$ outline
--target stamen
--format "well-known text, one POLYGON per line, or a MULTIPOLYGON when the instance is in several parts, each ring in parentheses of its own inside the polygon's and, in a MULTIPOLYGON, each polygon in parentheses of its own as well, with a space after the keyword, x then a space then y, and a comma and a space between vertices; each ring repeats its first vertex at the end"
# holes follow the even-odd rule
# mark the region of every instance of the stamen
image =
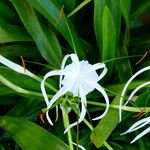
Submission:
POLYGON ((146 51, 145 53, 139 61, 134 64, 137 65, 142 62, 145 58, 147 56, 148 52, 146 51))
POLYGON ((57 20, 55 24, 55 28, 57 26, 59 22, 63 15, 64 11, 64 5, 61 6, 63 7, 61 7, 59 15, 57 20))
POLYGON ((20 56, 23 68, 24 68, 24 72, 26 73, 26 66, 25 62, 23 58, 23 56, 20 56))

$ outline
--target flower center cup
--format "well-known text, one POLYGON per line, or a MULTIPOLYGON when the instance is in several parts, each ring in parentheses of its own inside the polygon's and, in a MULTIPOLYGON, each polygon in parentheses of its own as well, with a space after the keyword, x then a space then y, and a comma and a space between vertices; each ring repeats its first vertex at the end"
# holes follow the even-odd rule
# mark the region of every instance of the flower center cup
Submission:
POLYGON ((98 80, 98 75, 94 69, 93 69, 91 64, 88 63, 88 61, 83 61, 85 60, 81 61, 80 60, 78 67, 74 62, 71 64, 66 66, 63 71, 64 79, 62 81, 62 85, 68 87, 70 87, 72 84, 72 87, 70 91, 72 92, 74 96, 79 96, 79 86, 81 86, 84 91, 85 95, 86 95, 95 89, 95 84, 97 84, 98 80))

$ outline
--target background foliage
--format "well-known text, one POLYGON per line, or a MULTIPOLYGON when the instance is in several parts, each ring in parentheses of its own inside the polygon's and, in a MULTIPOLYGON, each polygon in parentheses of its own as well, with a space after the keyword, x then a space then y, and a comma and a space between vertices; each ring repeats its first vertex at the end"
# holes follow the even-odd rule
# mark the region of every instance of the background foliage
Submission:
MULTIPOLYGON (((62 58, 69 53, 77 53, 80 59, 88 59, 90 63, 105 62, 109 70, 107 75, 101 84, 107 90, 112 105, 118 105, 121 92, 125 83, 135 72, 144 67, 150 65, 149 53, 150 43, 149 29, 150 21, 150 17, 149 13, 150 7, 150 1, 146 0, 84 0, 0 0, 0 54, 4 56, 12 61, 21 65, 25 64, 25 68, 42 78, 44 74, 51 70, 60 68, 62 58), (145 58, 139 63, 137 63, 143 54, 147 54, 145 58), (113 59, 120 57, 120 59, 113 59)), ((27 150, 48 150, 52 148, 56 150, 64 150, 69 149, 67 139, 67 135, 62 134, 64 131, 61 111, 59 111, 59 118, 53 127, 49 125, 44 117, 44 122, 40 119, 40 115, 45 106, 40 89, 40 83, 31 78, 17 73, 0 64, 0 150, 9 150, 13 149, 18 150, 22 149, 27 150), (27 93, 20 91, 15 91, 6 80, 27 91, 27 93)), ((118 110, 111 107, 107 115, 100 121, 91 122, 92 115, 104 108, 99 106, 95 109, 90 104, 88 108, 89 115, 86 119, 91 123, 94 129, 93 133, 83 122, 79 127, 79 133, 76 132, 76 128, 72 129, 74 141, 76 140, 77 134, 79 134, 79 143, 84 146, 87 150, 102 149, 111 149, 106 142, 114 149, 137 149, 145 150, 150 148, 149 135, 147 135, 131 145, 130 142, 138 133, 134 133, 127 135, 120 136, 120 134, 129 128, 137 119, 133 117, 136 113, 132 113, 124 112, 123 122, 118 124, 118 110)), ((137 101, 130 106, 149 107, 149 89, 145 88, 138 96, 137 101)), ((133 90, 138 85, 149 79, 150 73, 148 72, 143 74, 135 81, 130 85, 129 90, 133 90)), ((94 92, 88 95, 88 100, 99 102, 104 102, 100 95, 94 92)), ((58 78, 54 78, 47 81, 56 89, 58 89, 58 78)), ((53 90, 49 89, 48 93, 53 96, 57 90, 53 90)), ((51 113, 55 115, 55 111, 52 110, 51 113)), ((71 116, 76 116, 73 112, 71 116)))

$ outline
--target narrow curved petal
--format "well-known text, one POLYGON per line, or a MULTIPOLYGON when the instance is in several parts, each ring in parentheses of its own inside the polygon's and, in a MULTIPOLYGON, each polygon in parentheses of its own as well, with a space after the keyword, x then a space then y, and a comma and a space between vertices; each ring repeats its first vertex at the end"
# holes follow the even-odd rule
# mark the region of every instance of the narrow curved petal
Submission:
POLYGON ((27 75, 33 78, 34 76, 35 78, 35 75, 23 67, 15 63, 14 63, 11 61, 7 59, 1 55, 0 56, 0 63, 1 63, 6 66, 10 68, 16 72, 20 73, 21 74, 27 75))
MULTIPOLYGON (((74 62, 77 66, 77 70, 79 70, 79 60, 76 54, 69 54, 71 55, 66 55, 63 60, 62 62, 61 69, 62 71, 65 67, 65 65, 68 58, 71 57, 72 62, 74 62)), ((64 74, 60 75, 60 79, 59 82, 60 80, 59 84, 59 88, 61 88, 63 75, 64 74)))
POLYGON ((119 106, 120 104, 119 109, 119 119, 121 122, 122 112, 122 108, 123 98, 129 85, 132 81, 133 79, 134 81, 134 77, 135 78, 140 74, 148 70, 150 70, 150 66, 148 66, 144 68, 135 73, 128 81, 125 85, 121 94, 120 102, 119 106))
POLYGON ((83 146, 79 145, 75 144, 77 143, 72 142, 73 144, 77 146, 82 150, 86 150, 83 146))
MULTIPOLYGON (((67 60, 70 56, 70 55, 66 55, 63 60, 62 63, 61 68, 61 72, 64 68, 67 60)), ((63 75, 60 75, 59 86, 60 89, 61 87, 61 86, 63 75)))
POLYGON ((81 87, 80 88, 79 92, 80 91, 79 95, 80 93, 81 101, 81 105, 82 109, 81 107, 81 113, 79 118, 78 121, 75 122, 68 126, 64 132, 65 135, 66 131, 67 133, 69 129, 73 127, 82 122, 85 117, 86 113, 86 105, 87 107, 86 97, 81 87))
POLYGON ((98 78, 100 80, 106 75, 108 68, 107 70, 106 66, 98 78))
POLYGON ((69 92, 69 86, 67 89, 64 87, 62 87, 53 97, 49 102, 47 106, 48 109, 50 109, 50 107, 54 104, 56 100, 66 93, 68 90, 69 92))
POLYGON ((106 75, 107 71, 106 65, 102 63, 97 63, 96 65, 95 63, 89 71, 101 69, 103 68, 103 70, 99 77, 98 76, 98 80, 100 80, 106 75))
POLYGON ((133 97, 136 93, 137 92, 142 88, 145 86, 150 85, 150 81, 148 82, 146 82, 137 87, 130 95, 128 99, 128 101, 123 105, 127 105, 127 104, 133 97))
POLYGON ((135 141, 139 139, 145 135, 150 132, 150 127, 149 127, 146 129, 137 136, 131 141, 131 144, 135 142, 135 141))
POLYGON ((144 118, 140 120, 135 123, 124 133, 122 134, 125 134, 136 130, 144 126, 149 123, 150 123, 150 117, 145 117, 147 118, 144 118))
POLYGON ((49 116, 49 109, 46 113, 46 117, 47 119, 51 126, 52 125, 53 127, 53 124, 49 116))
POLYGON ((91 66, 93 67, 88 71, 95 70, 101 69, 106 67, 106 65, 102 63, 97 63, 91 66))
POLYGON ((42 94, 47 105, 48 107, 49 101, 48 96, 47 96, 45 88, 45 80, 50 77, 53 76, 57 75, 61 75, 61 73, 58 69, 58 71, 51 71, 47 73, 44 77, 44 78, 41 83, 41 88, 42 94))
POLYGON ((123 135, 129 133, 130 133, 139 129, 143 127, 149 123, 145 122, 142 124, 138 125, 138 126, 134 124, 125 132, 120 135, 123 135))
POLYGON ((106 108, 103 114, 98 117, 97 117, 91 120, 98 120, 104 117, 108 111, 109 107, 109 99, 105 91, 104 90, 101 86, 97 84, 96 89, 100 92, 101 92, 104 97, 104 98, 106 102, 106 108))

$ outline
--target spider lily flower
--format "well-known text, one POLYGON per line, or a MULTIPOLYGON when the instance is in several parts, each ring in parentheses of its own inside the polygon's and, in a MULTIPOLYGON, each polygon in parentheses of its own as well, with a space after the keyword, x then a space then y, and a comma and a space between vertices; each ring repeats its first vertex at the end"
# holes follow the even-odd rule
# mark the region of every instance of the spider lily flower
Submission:
MULTIPOLYGON (((99 91, 103 96, 106 102, 106 108, 103 114, 93 119, 93 120, 97 120, 102 118, 103 117, 104 117, 108 110, 109 106, 109 99, 105 91, 104 90, 98 83, 105 75, 107 73, 107 69, 104 63, 98 63, 93 65, 89 64, 89 62, 84 60, 80 61, 79 60, 76 54, 71 54, 65 56, 62 62, 61 69, 48 72, 44 77, 43 81, 41 83, 41 90, 45 101, 47 106, 48 111, 51 107, 56 101, 59 98, 67 92, 69 91, 70 92, 75 96, 79 97, 81 100, 81 112, 80 116, 78 120, 67 127, 64 133, 66 133, 69 129, 78 124, 82 122, 86 114, 86 110, 87 104, 86 95, 91 92, 95 89, 99 91), (59 90, 54 96, 51 100, 48 99, 45 88, 45 80, 50 77, 55 75, 59 75, 60 77, 60 81, 59 85, 60 89, 59 90), (72 62, 71 64, 65 66, 66 62, 69 59, 67 58, 71 58, 72 62), (103 69, 102 73, 99 76, 96 71, 97 70, 98 70, 99 69, 103 69)), ((47 110, 46 115, 47 119, 50 124, 53 125, 53 124, 49 116, 48 112, 47 110)))
MULTIPOLYGON (((137 72, 129 79, 125 85, 121 94, 120 102, 119 111, 119 119, 121 123, 122 113, 122 108, 123 98, 125 95, 126 91, 128 87, 132 81, 133 80, 140 74, 148 70, 150 70, 150 66, 146 66, 148 67, 143 68, 137 72)), ((144 83, 137 87, 135 89, 130 95, 127 101, 124 105, 127 105, 128 103, 134 96, 139 90, 145 86, 150 85, 150 81, 149 81, 145 83, 144 83)))
POLYGON ((129 133, 130 133, 139 129, 145 126, 146 125, 148 125, 149 127, 140 133, 140 134, 135 137, 131 142, 131 145, 133 143, 145 135, 150 132, 150 126, 149 126, 150 122, 150 117, 145 117, 147 118, 144 118, 138 121, 131 126, 127 131, 122 134, 123 135, 129 133))

